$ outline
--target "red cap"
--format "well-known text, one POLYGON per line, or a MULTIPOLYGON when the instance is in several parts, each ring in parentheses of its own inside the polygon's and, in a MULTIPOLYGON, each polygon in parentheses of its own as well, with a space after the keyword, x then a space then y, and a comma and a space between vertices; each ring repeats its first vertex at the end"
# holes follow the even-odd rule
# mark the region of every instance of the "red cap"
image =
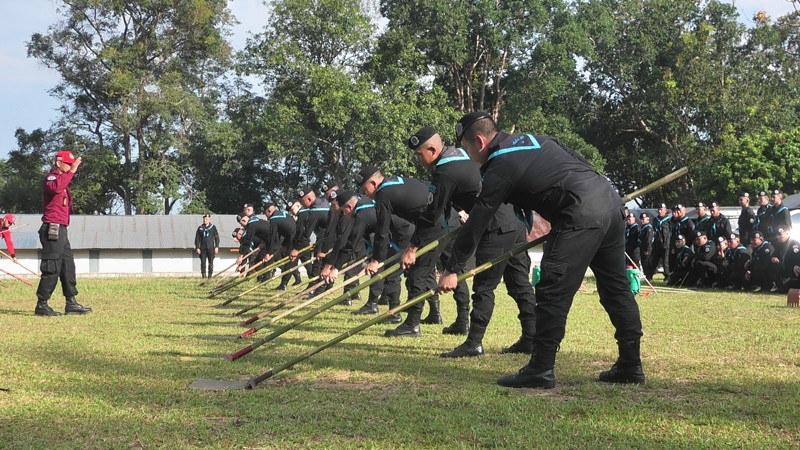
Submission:
POLYGON ((72 164, 77 160, 72 152, 65 150, 61 150, 63 151, 59 151, 56 155, 56 160, 59 161, 63 162, 67 164, 72 164))
POLYGON ((16 219, 14 214, 6 214, 5 218, 10 224, 14 224, 16 219))

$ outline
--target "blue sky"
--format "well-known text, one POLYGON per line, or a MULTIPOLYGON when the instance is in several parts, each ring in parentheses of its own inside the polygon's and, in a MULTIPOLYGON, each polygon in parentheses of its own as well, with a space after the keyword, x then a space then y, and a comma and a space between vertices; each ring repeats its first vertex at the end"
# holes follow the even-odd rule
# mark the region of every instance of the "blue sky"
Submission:
MULTIPOLYGON (((6 157, 9 151, 17 147, 13 132, 20 127, 30 131, 39 128, 48 129, 57 116, 58 102, 47 93, 59 81, 56 73, 39 65, 35 60, 26 57, 26 43, 34 32, 46 32, 48 26, 56 22, 59 17, 56 11, 57 3, 52 0, 2 0, 0 6, 0 91, 0 158, 6 157)), ((261 0, 231 0, 228 5, 241 24, 234 27, 231 41, 235 48, 241 48, 249 32, 260 32, 267 17, 267 10, 261 0)), ((750 24, 752 16, 759 10, 763 8, 773 19, 793 10, 793 3, 788 0, 741 0, 735 2, 744 22, 750 24)))

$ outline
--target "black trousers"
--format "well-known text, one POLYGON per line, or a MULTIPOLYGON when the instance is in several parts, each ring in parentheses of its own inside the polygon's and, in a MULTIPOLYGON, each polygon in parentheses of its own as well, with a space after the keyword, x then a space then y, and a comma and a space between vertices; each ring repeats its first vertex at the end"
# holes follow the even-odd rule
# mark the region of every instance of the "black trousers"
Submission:
MULTIPOLYGON (((288 274, 287 272, 293 269, 299 265, 302 261, 304 262, 308 260, 310 256, 307 252, 298 257, 295 261, 289 261, 284 264, 281 268, 281 273, 284 274, 281 278, 281 285, 287 285, 293 276, 295 280, 295 284, 300 283, 301 277, 298 269, 288 274)), ((282 249, 281 254, 281 258, 289 255, 290 249, 282 249)))
POLYGON ((59 280, 61 281, 61 286, 64 297, 72 297, 77 295, 75 265, 72 250, 70 245, 66 226, 59 226, 58 240, 53 241, 48 239, 48 223, 43 223, 39 230, 39 237, 42 248, 41 254, 42 258, 40 266, 41 277, 37 289, 37 298, 41 303, 49 300, 59 280))
MULTIPOLYGON (((527 252, 523 252, 504 262, 497 264, 475 276, 473 280, 472 309, 470 315, 471 323, 469 339, 476 341, 481 340, 492 317, 495 304, 495 290, 503 278, 507 291, 517 304, 519 311, 518 317, 522 323, 535 320, 535 306, 536 302, 530 279, 530 259, 527 252)), ((522 226, 516 230, 504 233, 496 232, 487 232, 482 236, 475 253, 476 267, 526 243, 526 233, 522 226)))
POLYGON ((564 337, 567 318, 574 296, 583 281, 587 268, 591 268, 596 278, 597 288, 601 303, 615 328, 616 340, 639 340, 642 335, 642 327, 639 309, 630 288, 626 273, 624 247, 625 222, 623 211, 614 209, 584 226, 588 228, 553 230, 545 245, 541 267, 541 278, 535 288, 536 300, 536 328, 534 344, 534 353, 548 354, 556 351, 564 337))
MULTIPOLYGON (((436 289, 437 283, 435 270, 441 251, 438 247, 416 258, 416 263, 405 271, 408 300, 413 299, 427 291, 436 289)), ((424 302, 418 302, 407 310, 406 325, 419 326, 422 311, 424 307, 424 302)))
POLYGON ((213 265, 215 257, 214 249, 201 248, 200 250, 199 259, 200 257, 201 274, 204 279, 206 276, 211 277, 213 274, 214 265, 213 265))
MULTIPOLYGON (((460 281, 453 291, 453 299, 455 300, 457 311, 466 311, 468 314, 470 300, 469 287, 465 281, 460 281)), ((440 261, 443 267, 447 267, 447 262, 452 254, 452 248, 455 240, 451 238, 440 255, 440 261)), ((438 299, 438 293, 432 299, 438 299)), ((462 317, 466 320, 466 314, 462 317)), ((457 318, 462 318, 460 314, 457 318)))
POLYGON ((644 273, 648 280, 652 280, 652 278, 656 273, 659 263, 663 264, 664 278, 668 280, 670 272, 669 249, 659 246, 654 246, 647 261, 641 261, 644 265, 644 273))

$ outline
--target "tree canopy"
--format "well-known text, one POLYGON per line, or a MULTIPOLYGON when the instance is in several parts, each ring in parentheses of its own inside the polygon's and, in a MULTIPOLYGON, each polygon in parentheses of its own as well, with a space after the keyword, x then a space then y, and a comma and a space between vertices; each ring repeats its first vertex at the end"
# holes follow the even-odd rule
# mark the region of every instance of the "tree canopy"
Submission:
POLYGON ((88 156, 75 183, 82 212, 115 213, 239 213, 242 202, 289 201, 299 185, 336 182, 353 188, 353 175, 365 164, 379 164, 387 173, 426 177, 403 142, 421 126, 436 126, 446 143, 453 144, 455 120, 468 111, 486 110, 508 131, 552 135, 590 160, 622 192, 629 192, 683 165, 689 166, 691 175, 637 200, 641 203, 713 201, 734 204, 739 192, 780 188, 789 193, 800 191, 800 66, 800 12, 772 19, 762 13, 742 19, 731 4, 715 0, 651 0, 517 1, 453 0, 360 2, 341 0, 274 0, 265 5, 263 28, 251 36, 242 52, 232 53, 226 38, 232 20, 226 0, 59 0, 57 4, 63 19, 29 41, 28 54, 62 76, 51 92, 62 101, 62 119, 52 130, 17 131, 18 149, 0 164, 0 207, 21 212, 38 210, 38 185, 31 181, 46 171, 57 148, 68 147, 88 156))

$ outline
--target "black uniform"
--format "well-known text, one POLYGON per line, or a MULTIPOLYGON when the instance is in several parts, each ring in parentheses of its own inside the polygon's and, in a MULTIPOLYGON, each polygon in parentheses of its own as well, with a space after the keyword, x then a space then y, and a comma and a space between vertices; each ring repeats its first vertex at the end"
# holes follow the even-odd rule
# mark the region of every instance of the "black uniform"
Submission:
POLYGON ((705 244, 696 248, 692 265, 692 277, 698 287, 710 287, 717 279, 718 268, 714 261, 717 251, 714 241, 708 240, 705 244))
MULTIPOLYGON (((296 219, 290 214, 285 211, 275 210, 269 218, 269 220, 275 230, 273 236, 273 240, 268 247, 268 253, 275 255, 280 259, 289 256, 291 250, 293 245, 293 241, 296 231, 296 219)), ((298 271, 286 273, 297 265, 296 261, 287 261, 281 268, 282 277, 281 278, 281 287, 286 287, 290 279, 294 276, 296 284, 300 284, 301 279, 298 271)))
POLYGON ((714 242, 718 242, 720 238, 727 239, 732 233, 731 225, 729 220, 724 214, 720 213, 716 218, 711 217, 711 226, 708 235, 709 240, 713 240, 714 242))
MULTIPOLYGON (((670 244, 670 256, 669 260, 670 272, 672 272, 672 268, 677 266, 676 258, 678 253, 675 243, 677 236, 682 235, 691 239, 691 237, 695 228, 693 221, 687 217, 684 217, 679 220, 671 219, 670 224, 671 233, 670 244)), ((690 246, 688 242, 686 246, 690 246)))
POLYGON ((691 272, 691 265, 694 259, 694 252, 689 244, 679 248, 674 248, 671 250, 675 264, 666 285, 675 285, 682 286, 685 284, 691 285, 694 281, 690 276, 691 272))
POLYGON ((201 267, 201 274, 202 278, 211 277, 213 274, 213 264, 215 257, 215 249, 219 248, 220 239, 218 231, 215 225, 210 223, 207 228, 203 223, 197 229, 194 243, 195 249, 200 251, 199 255, 201 267))
POLYGON ((784 269, 783 260, 789 250, 791 240, 788 238, 786 242, 781 242, 776 235, 776 238, 770 242, 774 249, 774 253, 771 259, 771 269, 773 272, 773 279, 775 283, 776 291, 783 293, 788 292, 788 289, 784 289, 782 282, 784 269), (772 260, 777 258, 777 262, 772 260))
MULTIPOLYGON (((373 247, 373 236, 377 223, 377 218, 374 200, 364 197, 359 197, 353 212, 353 218, 350 223, 349 231, 344 241, 339 241, 335 244, 340 247, 332 252, 330 262, 338 271, 349 262, 355 260, 372 253, 373 247)), ((385 279, 370 285, 367 303, 373 306, 375 310, 384 290, 385 279)))
MULTIPOLYGON (((711 237, 711 232, 712 222, 710 213, 698 218, 694 221, 694 231, 702 231, 706 232, 707 236, 711 237)), ((693 236, 691 234, 684 236, 693 236)))
MULTIPOLYGON (((414 224, 420 217, 427 207, 431 196, 429 185, 415 178, 385 177, 377 188, 374 196, 376 207, 377 222, 372 259, 381 262, 387 259, 391 250, 398 253, 408 247, 414 228, 414 224), (392 216, 403 220, 399 223, 392 216)), ((437 248, 417 258, 416 264, 406 270, 406 288, 410 299, 436 287, 435 264, 439 257, 441 250, 437 248)), ((390 276, 385 279, 384 294, 388 296, 390 308, 399 305, 400 286, 399 281, 390 276)), ((418 304, 409 309, 404 325, 413 328, 419 325, 422 307, 418 304)), ((437 239, 446 234, 439 221, 439 226, 432 230, 428 238, 437 239)), ((387 331, 387 336, 393 336, 391 332, 387 331)))
POLYGON ((645 269, 645 273, 648 279, 652 280, 652 276, 656 273, 659 263, 663 266, 664 279, 668 279, 670 274, 669 257, 671 231, 670 227, 671 223, 669 214, 662 217, 656 217, 652 222, 654 230, 653 243, 653 249, 650 260, 646 263, 650 266, 645 269))
POLYGON ((788 232, 792 228, 791 217, 790 213, 787 207, 780 205, 773 205, 769 212, 770 217, 767 232, 764 238, 769 239, 773 237, 777 234, 779 229, 783 229, 788 232))
POLYGON ((738 233, 740 236, 741 242, 749 243, 753 230, 754 225, 756 222, 756 216, 752 208, 748 207, 742 208, 738 220, 738 233))
POLYGON ((744 285, 747 284, 745 277, 746 268, 751 257, 750 249, 740 243, 736 248, 730 247, 726 249, 725 256, 729 266, 728 279, 730 287, 735 290, 741 290, 744 285))
POLYGON ((648 273, 649 262, 652 258, 654 237, 654 229, 652 224, 648 223, 640 226, 638 239, 639 261, 641 262, 639 266, 642 269, 643 273, 648 280, 652 280, 652 273, 648 273))
MULTIPOLYGON (((328 224, 327 222, 330 205, 328 201, 322 198, 317 197, 310 207, 299 210, 295 236, 293 240, 294 249, 298 250, 306 247, 310 245, 312 232, 316 237, 317 241, 313 252, 300 255, 293 265, 296 265, 306 261, 310 258, 316 258, 317 251, 327 251, 327 249, 320 250, 315 247, 321 247, 322 245, 328 224)), ((322 265, 322 261, 315 260, 308 271, 309 279, 319 275, 322 265)))
MULTIPOLYGON (((493 312, 495 301, 494 290, 503 278, 509 294, 517 303, 522 331, 520 342, 530 352, 535 330, 535 297, 529 280, 530 259, 526 251, 504 263, 498 264, 475 276, 473 282, 473 303, 468 339, 473 346, 480 345, 493 312)), ((459 209, 470 213, 481 190, 481 177, 480 166, 469 158, 464 150, 453 147, 445 147, 435 163, 431 182, 432 202, 417 221, 415 233, 411 240, 412 244, 418 247, 433 241, 432 235, 444 213, 450 210, 451 203, 459 209)), ((495 216, 491 218, 475 252, 476 265, 480 265, 512 250, 514 246, 524 244, 526 235, 523 224, 516 216, 512 205, 504 204, 498 208, 495 216)), ((468 288, 464 282, 463 289, 468 288)))
POLYGON ((800 288, 800 278, 794 272, 794 266, 800 266, 800 243, 795 240, 790 240, 783 258, 782 265, 782 278, 781 276, 782 291, 786 292, 790 289, 796 289, 800 288))
POLYGON ((249 264, 252 266, 264 258, 267 253, 267 244, 274 240, 273 229, 268 221, 258 218, 255 214, 250 217, 248 222, 244 229, 243 239, 240 243, 240 254, 245 255, 260 247, 259 251, 252 254, 249 258, 249 264))
POLYGON ((773 245, 765 239, 759 246, 753 249, 749 267, 750 277, 749 281, 753 285, 761 288, 761 292, 770 292, 774 283, 774 272, 772 269, 772 264, 771 259, 775 252, 773 245))
POLYGON ((764 235, 765 239, 769 239, 769 231, 771 219, 771 212, 772 204, 768 204, 763 206, 759 206, 755 214, 755 222, 753 226, 753 231, 760 231, 764 235))
POLYGON ((632 224, 626 224, 625 231, 625 251, 629 258, 638 266, 640 266, 639 234, 639 224, 635 222, 632 224))
POLYGON ((533 373, 546 373, 553 368, 557 349, 564 336, 567 316, 574 295, 580 287, 587 269, 591 268, 596 277, 600 301, 616 329, 615 336, 620 344, 620 351, 639 365, 639 341, 642 334, 639 308, 630 289, 625 269, 624 240, 625 221, 622 201, 605 178, 598 174, 588 162, 572 150, 560 144, 552 136, 512 135, 500 131, 488 145, 488 161, 481 168, 483 175, 482 190, 471 211, 469 219, 457 236, 453 255, 447 269, 458 274, 477 246, 500 205, 507 202, 524 209, 535 211, 551 224, 551 235, 544 247, 540 280, 536 287, 536 326, 533 356, 528 366, 533 373))

